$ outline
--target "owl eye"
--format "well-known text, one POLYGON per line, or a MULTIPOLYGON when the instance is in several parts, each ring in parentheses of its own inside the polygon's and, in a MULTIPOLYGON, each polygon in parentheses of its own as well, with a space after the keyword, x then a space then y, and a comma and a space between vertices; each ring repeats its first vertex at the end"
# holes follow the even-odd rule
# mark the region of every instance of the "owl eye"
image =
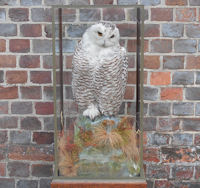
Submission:
POLYGON ((113 35, 109 38, 114 38, 114 35, 113 35))
POLYGON ((100 36, 104 35, 100 32, 98 32, 98 35, 100 36))

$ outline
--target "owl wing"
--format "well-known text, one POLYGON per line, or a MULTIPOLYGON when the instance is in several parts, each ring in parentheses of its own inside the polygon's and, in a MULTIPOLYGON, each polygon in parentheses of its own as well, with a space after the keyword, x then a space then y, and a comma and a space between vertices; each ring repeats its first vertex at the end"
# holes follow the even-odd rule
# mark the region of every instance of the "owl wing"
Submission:
POLYGON ((87 53, 85 51, 82 46, 82 42, 80 42, 76 48, 73 58, 72 65, 72 90, 73 96, 78 105, 81 109, 85 109, 88 106, 94 101, 94 97, 92 85, 92 74, 91 76, 92 71, 90 69, 89 61, 89 57, 87 57, 87 53))
POLYGON ((99 111, 100 109, 101 113, 107 116, 114 115, 118 113, 121 104, 124 96, 126 85, 127 80, 128 64, 128 60, 125 49, 121 47, 119 47, 114 53, 113 57, 104 59, 102 64, 97 70, 95 81, 97 101, 99 106, 99 111))

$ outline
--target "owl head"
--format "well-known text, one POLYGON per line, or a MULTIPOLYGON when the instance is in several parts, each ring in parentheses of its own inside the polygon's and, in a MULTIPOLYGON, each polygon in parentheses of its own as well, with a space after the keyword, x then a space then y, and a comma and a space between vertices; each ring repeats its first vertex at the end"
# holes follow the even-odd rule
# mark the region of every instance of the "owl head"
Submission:
POLYGON ((83 37, 87 38, 87 42, 89 39, 89 41, 98 46, 104 48, 115 46, 119 44, 119 42, 120 36, 119 31, 115 24, 113 24, 109 22, 100 22, 98 23, 93 25, 88 28, 84 34, 83 37))

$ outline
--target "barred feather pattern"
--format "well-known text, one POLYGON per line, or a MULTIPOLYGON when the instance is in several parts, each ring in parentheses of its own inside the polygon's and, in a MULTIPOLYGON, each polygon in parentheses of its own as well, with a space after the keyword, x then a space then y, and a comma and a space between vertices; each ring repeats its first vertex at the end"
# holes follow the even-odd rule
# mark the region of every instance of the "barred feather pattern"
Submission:
POLYGON ((113 49, 112 56, 102 56, 98 58, 89 56, 82 46, 82 42, 80 42, 77 47, 73 57, 72 84, 72 90, 74 98, 78 104, 80 108, 84 110, 91 104, 96 104, 99 110, 103 115, 108 116, 116 115, 119 111, 119 109, 123 99, 125 91, 127 79, 128 61, 126 54, 126 50, 122 47, 120 45, 114 48, 113 49))

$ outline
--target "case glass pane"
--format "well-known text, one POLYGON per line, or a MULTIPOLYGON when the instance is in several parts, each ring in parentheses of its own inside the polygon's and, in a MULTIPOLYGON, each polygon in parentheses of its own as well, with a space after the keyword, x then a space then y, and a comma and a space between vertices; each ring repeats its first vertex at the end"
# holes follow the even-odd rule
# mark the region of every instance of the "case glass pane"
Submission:
POLYGON ((54 77, 55 121, 55 176, 58 177, 85 179, 122 179, 142 177, 142 108, 142 70, 143 52, 142 21, 143 7, 130 7, 106 6, 104 7, 53 7, 54 18, 53 25, 54 77), (137 14, 141 18, 137 25, 137 14), (137 41, 137 31, 141 33, 137 41), (137 61, 139 64, 139 71, 137 71, 137 61), (118 30, 120 34, 120 38, 118 40, 118 30), (136 13, 140 10, 140 15, 136 13), (83 35, 85 36, 83 43, 83 35))

